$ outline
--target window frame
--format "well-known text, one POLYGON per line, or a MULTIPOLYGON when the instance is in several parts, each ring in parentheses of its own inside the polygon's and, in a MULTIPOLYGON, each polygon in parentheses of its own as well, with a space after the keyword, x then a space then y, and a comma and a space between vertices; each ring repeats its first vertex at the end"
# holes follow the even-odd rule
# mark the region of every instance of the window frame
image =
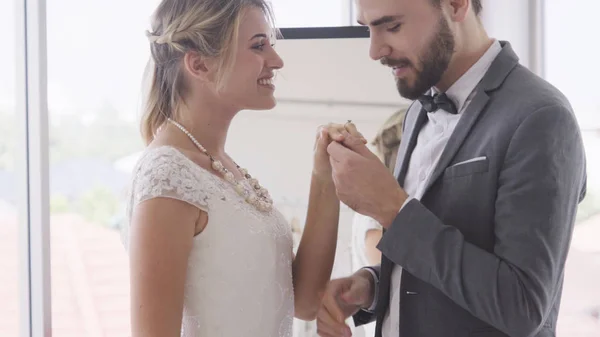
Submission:
POLYGON ((47 94, 46 15, 46 0, 14 0, 15 4, 16 64, 16 96, 17 144, 16 173, 18 178, 16 186, 18 191, 19 231, 18 243, 19 257, 19 299, 20 315, 19 326, 20 336, 51 336, 51 309, 49 204, 48 119, 47 94))
POLYGON ((293 40, 294 39, 332 39, 355 38, 362 38, 369 37, 369 33, 366 27, 358 26, 342 26, 340 27, 320 27, 298 28, 282 28, 280 29, 283 39, 293 40))

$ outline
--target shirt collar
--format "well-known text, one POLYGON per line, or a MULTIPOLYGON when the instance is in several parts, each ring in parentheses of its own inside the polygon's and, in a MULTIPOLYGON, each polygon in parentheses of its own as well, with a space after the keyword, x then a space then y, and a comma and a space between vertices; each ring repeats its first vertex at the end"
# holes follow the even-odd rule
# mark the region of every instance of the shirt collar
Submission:
MULTIPOLYGON (((501 43, 495 39, 492 44, 480 59, 451 86, 446 92, 447 96, 455 103, 458 112, 461 113, 468 98, 478 84, 483 78, 493 62, 502 49, 501 43)), ((431 88, 431 93, 435 94, 440 92, 436 87, 431 88)))

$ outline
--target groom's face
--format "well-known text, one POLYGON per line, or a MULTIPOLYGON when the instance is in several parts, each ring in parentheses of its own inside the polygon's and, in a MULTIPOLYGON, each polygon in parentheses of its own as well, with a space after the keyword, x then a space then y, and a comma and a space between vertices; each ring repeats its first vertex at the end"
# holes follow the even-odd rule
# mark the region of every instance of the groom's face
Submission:
POLYGON ((430 0, 357 0, 359 23, 369 26, 371 39, 370 54, 371 58, 391 67, 396 80, 397 87, 400 95, 408 99, 414 100, 438 83, 446 70, 454 53, 455 41, 453 33, 450 28, 448 22, 441 9, 434 6, 430 0))

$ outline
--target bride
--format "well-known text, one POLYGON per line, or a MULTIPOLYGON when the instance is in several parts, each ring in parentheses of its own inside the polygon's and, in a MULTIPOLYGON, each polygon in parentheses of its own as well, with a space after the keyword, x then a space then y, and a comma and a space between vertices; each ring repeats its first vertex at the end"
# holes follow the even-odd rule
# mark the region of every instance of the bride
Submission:
POLYGON ((142 129, 147 146, 134 171, 128 210, 129 221, 124 238, 130 257, 132 336, 256 336, 265 337, 292 336, 292 317, 314 320, 333 265, 339 217, 339 207, 326 148, 331 141, 341 141, 348 132, 362 137, 351 123, 321 127, 316 138, 309 205, 304 232, 296 257, 292 253, 291 228, 275 208, 267 189, 225 153, 227 133, 233 117, 241 110, 271 109, 275 106, 273 74, 284 64, 273 48, 273 29, 270 9, 264 0, 163 0, 155 12, 151 31, 147 33, 151 47, 151 82, 142 129))

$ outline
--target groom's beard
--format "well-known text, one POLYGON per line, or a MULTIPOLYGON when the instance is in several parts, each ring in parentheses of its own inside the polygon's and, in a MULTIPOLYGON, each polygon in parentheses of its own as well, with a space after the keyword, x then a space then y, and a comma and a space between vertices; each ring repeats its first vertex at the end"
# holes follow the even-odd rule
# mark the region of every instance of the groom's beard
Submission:
POLYGON ((438 22, 438 31, 426 49, 419 57, 420 69, 414 66, 411 61, 405 58, 396 60, 387 58, 381 60, 382 64, 390 66, 399 66, 410 67, 416 71, 414 83, 411 87, 406 78, 396 78, 397 90, 402 97, 412 100, 416 99, 427 92, 430 88, 435 86, 441 79, 444 73, 447 69, 454 51, 455 43, 455 39, 445 18, 441 16, 438 22))

